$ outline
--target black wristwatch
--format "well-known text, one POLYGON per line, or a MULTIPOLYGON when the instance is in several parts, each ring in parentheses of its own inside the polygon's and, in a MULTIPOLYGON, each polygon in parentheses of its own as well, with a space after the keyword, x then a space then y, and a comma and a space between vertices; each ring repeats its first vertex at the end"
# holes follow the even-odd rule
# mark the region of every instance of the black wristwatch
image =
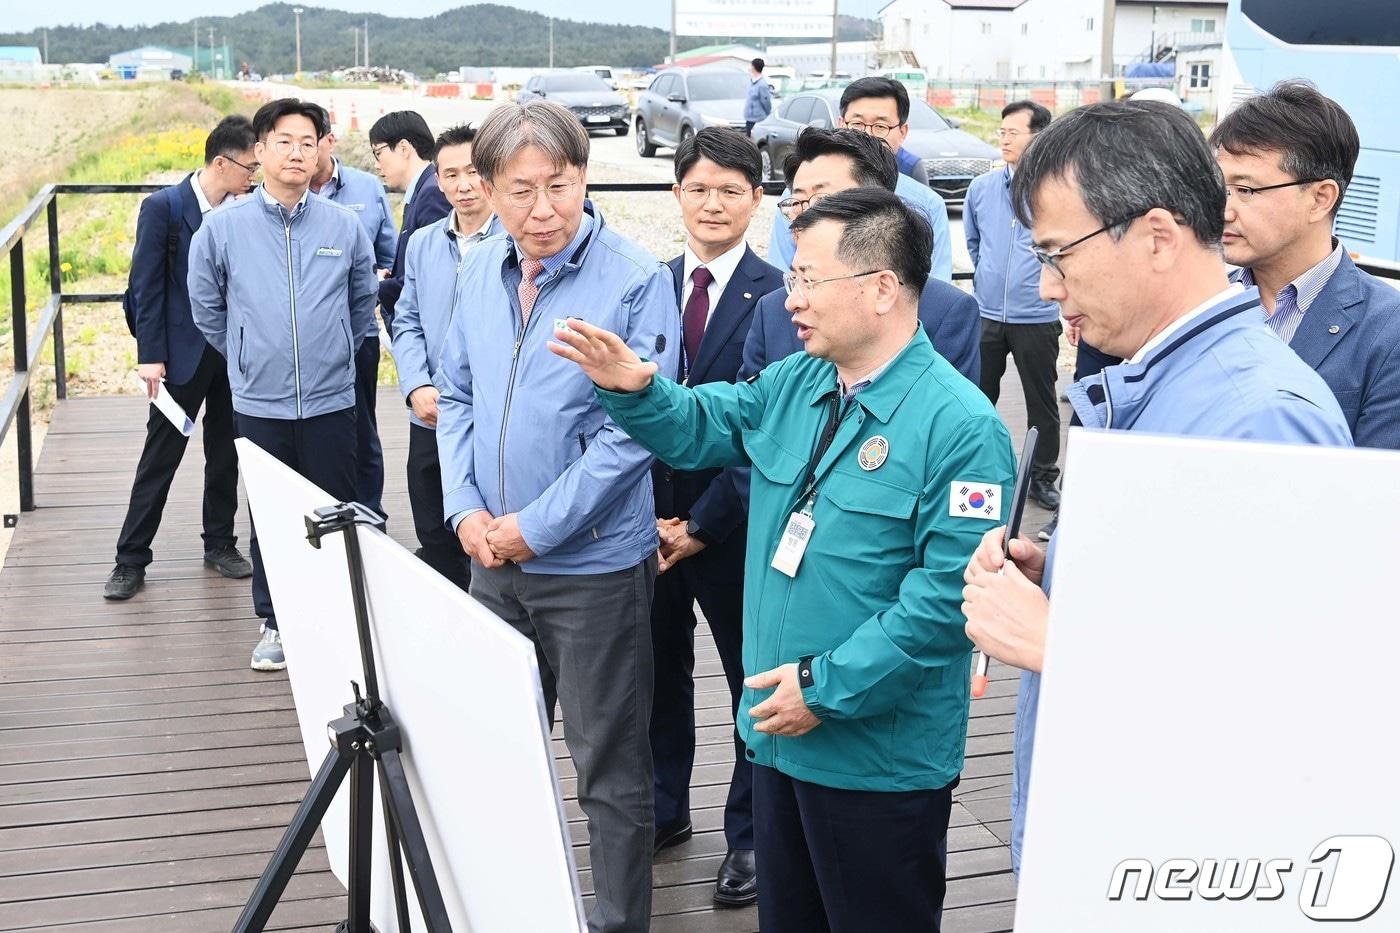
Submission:
POLYGON ((803 690, 814 686, 814 681, 812 667, 814 655, 810 655, 799 658, 798 665, 799 685, 803 690))
POLYGON ((711 546, 715 543, 714 539, 703 530, 695 519, 691 518, 687 523, 686 530, 688 535, 700 541, 707 546, 711 546))

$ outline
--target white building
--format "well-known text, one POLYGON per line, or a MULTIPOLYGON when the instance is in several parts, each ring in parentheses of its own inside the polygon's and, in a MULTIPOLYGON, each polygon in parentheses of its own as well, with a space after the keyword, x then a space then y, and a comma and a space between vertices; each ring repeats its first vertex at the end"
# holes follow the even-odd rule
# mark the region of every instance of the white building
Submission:
MULTIPOLYGON (((790 67, 805 75, 829 72, 831 64, 831 42, 783 44, 769 44, 763 55, 767 64, 790 67)), ((845 72, 857 77, 877 71, 880 67, 880 43, 875 41, 842 41, 837 43, 837 72, 845 72)))
POLYGON ((136 79, 147 80, 158 77, 169 78, 172 72, 178 71, 184 74, 190 74, 193 68, 192 56, 161 47, 153 46, 145 46, 140 48, 117 53, 109 57, 108 66, 120 77, 127 80, 136 79))
MULTIPOLYGON (((915 59, 933 80, 1096 81, 1102 76, 1101 57, 1103 0, 893 0, 880 11, 884 32, 885 52, 915 59)), ((1224 30, 1226 3, 1221 0, 1177 0, 1155 3, 1148 0, 1116 0, 1113 74, 1119 74, 1133 61, 1169 58, 1178 47, 1218 42, 1224 30)))

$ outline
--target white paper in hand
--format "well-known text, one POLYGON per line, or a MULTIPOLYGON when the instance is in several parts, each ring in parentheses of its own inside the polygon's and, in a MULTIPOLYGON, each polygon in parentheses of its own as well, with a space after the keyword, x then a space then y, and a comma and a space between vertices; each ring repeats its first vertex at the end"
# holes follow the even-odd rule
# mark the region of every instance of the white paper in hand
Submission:
MULTIPOLYGON (((169 393, 162 379, 157 396, 151 402, 170 423, 187 438, 192 434, 195 426, 184 410, 173 398, 169 393)), ((147 393, 146 382, 136 375, 135 379, 143 393, 147 393)))

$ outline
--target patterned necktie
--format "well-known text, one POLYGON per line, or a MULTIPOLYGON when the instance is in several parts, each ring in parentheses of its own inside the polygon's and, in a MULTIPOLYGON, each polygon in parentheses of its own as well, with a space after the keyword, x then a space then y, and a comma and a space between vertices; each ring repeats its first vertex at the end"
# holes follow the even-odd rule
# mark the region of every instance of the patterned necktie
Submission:
POLYGON ((534 305, 539 293, 539 288, 534 281, 543 269, 542 260, 526 258, 522 261, 521 265, 523 276, 518 288, 518 295, 522 316, 522 323, 527 324, 534 305))
POLYGON ((708 288, 713 281, 712 273, 704 266, 697 266, 691 274, 692 290, 685 307, 683 315, 683 337, 687 360, 687 369, 692 367, 697 357, 704 334, 710 307, 708 288))

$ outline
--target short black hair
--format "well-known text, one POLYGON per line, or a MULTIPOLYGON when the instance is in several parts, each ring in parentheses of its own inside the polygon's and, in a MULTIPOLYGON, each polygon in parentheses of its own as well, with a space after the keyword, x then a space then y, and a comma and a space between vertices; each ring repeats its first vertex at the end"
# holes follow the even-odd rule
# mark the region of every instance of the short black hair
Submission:
POLYGON ((760 73, 764 71, 766 62, 761 58, 753 58, 750 63, 754 70, 760 73))
POLYGON ((434 138, 424 118, 415 111, 404 110, 391 112, 380 117, 371 127, 369 133, 369 141, 372 146, 385 145, 395 147, 402 140, 407 140, 421 159, 430 160, 434 155, 434 138))
POLYGON ((884 141, 860 131, 849 129, 826 129, 818 127, 808 127, 799 134, 796 145, 785 159, 783 169, 788 188, 792 187, 796 173, 801 164, 824 155, 842 155, 852 159, 852 176, 861 187, 878 187, 893 192, 899 173, 895 156, 884 141))
POLYGON ((683 184, 686 176, 699 160, 704 158, 726 169, 731 169, 742 173, 751 186, 756 187, 761 183, 762 165, 760 153, 751 139, 740 132, 728 127, 707 127, 683 140, 674 151, 674 171, 677 184, 683 184))
POLYGON ((917 300, 929 278, 933 245, 932 227, 922 212, 912 208, 892 192, 874 187, 863 187, 842 191, 820 199, 793 220, 791 228, 795 236, 823 221, 833 221, 844 225, 837 249, 837 257, 851 269, 861 271, 890 269, 917 300))
POLYGON ((433 153, 433 160, 435 161, 443 148, 471 143, 475 140, 478 131, 469 124, 461 124, 450 128, 439 134, 435 141, 433 153))
POLYGON ((1338 200, 1332 209, 1335 214, 1351 180, 1360 149, 1359 137, 1355 124, 1343 108, 1308 82, 1296 79, 1277 83, 1268 92, 1246 99, 1219 123, 1210 138, 1210 146, 1237 155, 1277 151, 1280 155, 1280 168, 1295 179, 1332 179, 1340 189, 1338 200))
POLYGON ((224 117, 209 134, 205 143, 205 164, 209 165, 219 156, 230 156, 251 150, 257 140, 252 123, 246 116, 235 114, 224 117))
POLYGON ((280 119, 292 115, 305 116, 314 126, 318 140, 324 136, 323 111, 317 104, 293 98, 280 98, 262 105, 255 113, 252 123, 257 140, 265 140, 280 119))
POLYGON ((1039 133, 1049 125, 1052 119, 1051 111, 1043 105, 1031 100, 1018 100, 1007 104, 1000 113, 1003 119, 1019 112, 1028 112, 1030 116, 1029 128, 1031 133, 1039 133))
POLYGON ((312 102, 307 102, 309 106, 315 109, 319 115, 318 125, 319 129, 319 134, 322 138, 332 134, 332 126, 327 108, 312 102))
POLYGON ((1202 246, 1215 247, 1220 243, 1224 225, 1225 189, 1219 166, 1198 125, 1181 107, 1153 101, 1116 100, 1080 107, 1052 122, 1027 149, 1012 178, 1011 200, 1018 221, 1032 227, 1034 201, 1043 184, 1054 179, 1074 182, 1086 208, 1101 224, 1110 225, 1108 235, 1116 240, 1125 234, 1129 221, 1154 208, 1164 208, 1185 221, 1202 246))
POLYGON ((907 88, 900 82, 887 77, 872 76, 858 79, 845 87, 840 99, 840 111, 843 118, 848 108, 854 101, 862 99, 893 99, 896 104, 897 115, 901 125, 908 122, 911 105, 907 88))

